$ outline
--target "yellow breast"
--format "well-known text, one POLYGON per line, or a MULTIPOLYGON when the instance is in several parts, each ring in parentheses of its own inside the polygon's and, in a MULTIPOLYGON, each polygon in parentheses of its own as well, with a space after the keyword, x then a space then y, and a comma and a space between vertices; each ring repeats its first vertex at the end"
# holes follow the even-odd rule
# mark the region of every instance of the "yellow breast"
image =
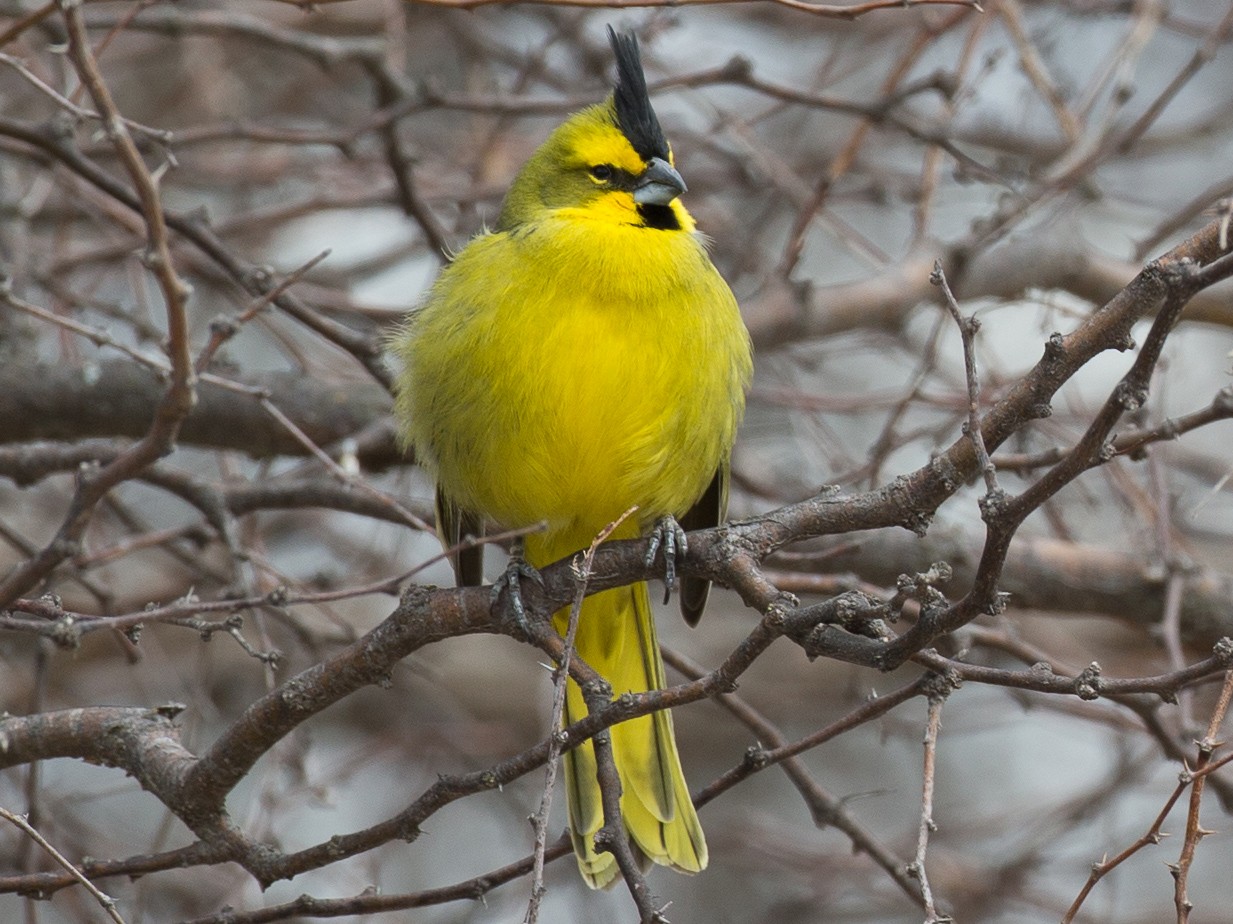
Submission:
POLYGON ((435 469, 440 486, 463 507, 479 511, 508 527, 548 520, 551 532, 579 535, 579 545, 630 506, 637 503, 643 524, 669 513, 679 516, 695 501, 730 451, 742 412, 751 365, 749 341, 733 297, 693 233, 640 228, 562 211, 511 232, 484 235, 472 242, 443 274, 400 344, 410 386, 399 395, 400 414, 419 457, 435 469))

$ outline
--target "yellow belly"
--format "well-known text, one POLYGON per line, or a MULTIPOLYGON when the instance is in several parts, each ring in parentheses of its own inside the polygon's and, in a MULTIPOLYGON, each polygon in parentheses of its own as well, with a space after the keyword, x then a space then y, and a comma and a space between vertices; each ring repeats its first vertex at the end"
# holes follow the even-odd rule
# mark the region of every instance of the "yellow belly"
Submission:
POLYGON ((666 514, 681 515, 698 498, 732 447, 750 371, 749 342, 732 295, 693 235, 560 217, 511 233, 485 235, 471 244, 441 277, 402 345, 412 384, 399 398, 410 405, 399 410, 419 456, 436 470, 439 485, 459 504, 509 527, 547 520, 551 533, 580 545, 631 505, 638 504, 643 525, 666 514))

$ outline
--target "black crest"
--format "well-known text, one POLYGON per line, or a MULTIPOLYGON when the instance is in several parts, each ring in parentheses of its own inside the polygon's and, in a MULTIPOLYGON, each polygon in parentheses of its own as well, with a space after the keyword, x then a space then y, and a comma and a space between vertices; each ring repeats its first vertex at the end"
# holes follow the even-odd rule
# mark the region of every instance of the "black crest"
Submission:
POLYGON ((667 160, 669 156, 668 144, 650 101, 641 62, 637 38, 631 33, 617 33, 609 25, 608 30, 617 65, 618 78, 614 93, 615 107, 618 126, 640 156, 647 161, 655 157, 667 160))

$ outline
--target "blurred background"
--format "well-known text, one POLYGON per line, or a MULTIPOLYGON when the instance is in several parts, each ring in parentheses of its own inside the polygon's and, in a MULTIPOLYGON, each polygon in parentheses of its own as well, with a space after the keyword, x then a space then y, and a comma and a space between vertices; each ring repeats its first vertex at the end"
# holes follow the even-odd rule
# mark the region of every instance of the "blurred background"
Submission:
MULTIPOLYGON (((960 437, 968 405, 959 336, 928 275, 940 259, 964 312, 978 316, 977 360, 987 405, 1037 362, 1050 332, 1072 330, 1158 256, 1216 217, 1233 188, 1233 6, 1217 2, 997 1, 875 10, 850 21, 776 3, 619 10, 525 3, 454 10, 449 2, 88 3, 83 16, 104 78, 174 216, 171 253, 186 283, 193 354, 218 343, 174 452, 100 502, 79 547, 22 599, 51 594, 69 612, 112 618, 176 600, 340 592, 310 605, 251 607, 234 631, 184 619, 145 626, 139 638, 99 630, 68 650, 12 622, 0 625, 0 708, 17 716, 80 706, 184 704, 184 743, 199 754, 255 699, 380 623, 397 601, 362 588, 411 571, 439 551, 413 517, 431 521, 431 484, 394 448, 376 346, 422 295, 449 253, 495 219, 503 192, 523 161, 568 112, 604 98, 613 75, 605 24, 637 32, 656 108, 690 189, 685 200, 740 301, 757 350, 757 375, 734 465, 733 518, 752 517, 834 485, 858 493, 916 469, 960 437), (282 284, 302 311, 257 298, 282 284)), ((119 451, 147 432, 164 384, 166 317, 159 289, 142 263, 143 222, 97 175, 129 183, 65 52, 65 21, 55 6, 0 0, 0 580, 39 555, 65 520, 81 462, 119 451)), ((944 707, 927 869, 937 901, 961 922, 1058 921, 1077 896, 1092 863, 1127 848, 1153 825, 1211 716, 1218 683, 1142 708, 968 683, 944 707)), ((973 661, 1011 670, 1046 660, 1060 672, 1099 662, 1107 677, 1153 676, 1201 659, 1233 626, 1233 436, 1228 414, 1086 474, 1027 520, 1007 567, 1008 611, 946 641, 973 661)), ((468 636, 429 646, 402 662, 388 689, 365 688, 297 729, 259 762, 227 804, 248 835, 294 851, 390 818, 443 774, 485 769, 546 737, 551 684, 540 652, 502 637, 468 636)), ((712 866, 700 876, 649 875, 674 922, 918 922, 919 905, 843 831, 817 823, 782 769, 768 767, 703 808, 712 866)), ((465 881, 526 856, 544 774, 537 770, 504 789, 459 800, 428 820, 415 843, 392 842, 263 891, 240 867, 226 864, 101 880, 129 924, 172 921, 314 897, 409 893, 465 881)), ((0 806, 24 813, 68 858, 122 858, 191 844, 185 825, 117 770, 61 759, 0 772, 0 806)), ((863 832, 907 865, 917 849, 926 704, 918 697, 801 755, 805 770, 863 832)), ((984 538, 974 485, 942 506, 925 537, 883 530, 792 547, 772 563, 778 585, 812 601, 854 587, 892 594, 896 576, 946 559, 957 571, 947 595, 964 594, 984 538)), ((887 675, 820 659, 780 640, 743 679, 737 695, 792 741, 917 678, 916 666, 887 675)), ((1209 407, 1229 382, 1233 294, 1226 285, 1196 297, 1168 344, 1148 403, 1118 430, 1147 429, 1209 407)), ((1049 417, 1020 432, 995 455, 1004 488, 1018 492, 1040 477, 1047 454, 1075 443, 1134 354, 1107 351, 1062 388, 1049 417)), ((1139 853, 1095 887, 1077 921, 1172 921, 1177 835, 1139 853)), ((695 792, 741 762, 759 737, 720 703, 707 701, 674 712, 686 773, 695 792)), ((0 920, 53 923, 105 919, 78 887, 38 901, 11 892, 21 877, 53 866, 16 828, 0 827, 0 920)), ((659 624, 664 647, 709 670, 756 624, 733 594, 717 590, 702 626, 688 631, 668 607, 659 624)), ((629 922, 637 917, 624 887, 590 893, 568 857, 549 865, 542 921, 629 922)), ((522 877, 474 900, 362 920, 520 921, 531 883, 522 877)), ((1189 884, 1196 920, 1219 920, 1233 901, 1225 834, 1201 840, 1189 884)), ((1213 776, 1201 810, 1206 828, 1228 829, 1233 781, 1213 776)), ((414 580, 448 585, 452 575, 438 562, 414 580)), ((564 800, 558 792, 550 836, 564 829, 564 800)), ((1181 835, 1186 798, 1163 827, 1181 835)))

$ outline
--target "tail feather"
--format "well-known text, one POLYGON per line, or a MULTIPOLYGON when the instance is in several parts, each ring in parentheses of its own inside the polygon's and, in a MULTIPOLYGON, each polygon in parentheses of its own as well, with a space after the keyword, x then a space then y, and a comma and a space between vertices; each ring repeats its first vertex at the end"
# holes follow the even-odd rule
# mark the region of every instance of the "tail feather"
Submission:
MULTIPOLYGON (((691 874, 707 866, 707 846, 680 766, 670 713, 663 711, 623 722, 611 729, 614 758, 622 786, 621 809, 626 830, 635 849, 644 859, 691 874)), ((646 584, 639 584, 598 593, 584 601, 576 638, 577 654, 611 684, 614 695, 663 688, 665 678, 646 584)), ((564 769, 567 783, 571 836, 584 879, 595 889, 611 884, 619 874, 612 853, 597 853, 592 839, 604 822, 593 745, 589 741, 566 754, 564 769)), ((567 688, 565 723, 575 722, 588 714, 580 689, 570 680, 567 688)), ((556 614, 558 629, 564 633, 568 611, 556 614)))

